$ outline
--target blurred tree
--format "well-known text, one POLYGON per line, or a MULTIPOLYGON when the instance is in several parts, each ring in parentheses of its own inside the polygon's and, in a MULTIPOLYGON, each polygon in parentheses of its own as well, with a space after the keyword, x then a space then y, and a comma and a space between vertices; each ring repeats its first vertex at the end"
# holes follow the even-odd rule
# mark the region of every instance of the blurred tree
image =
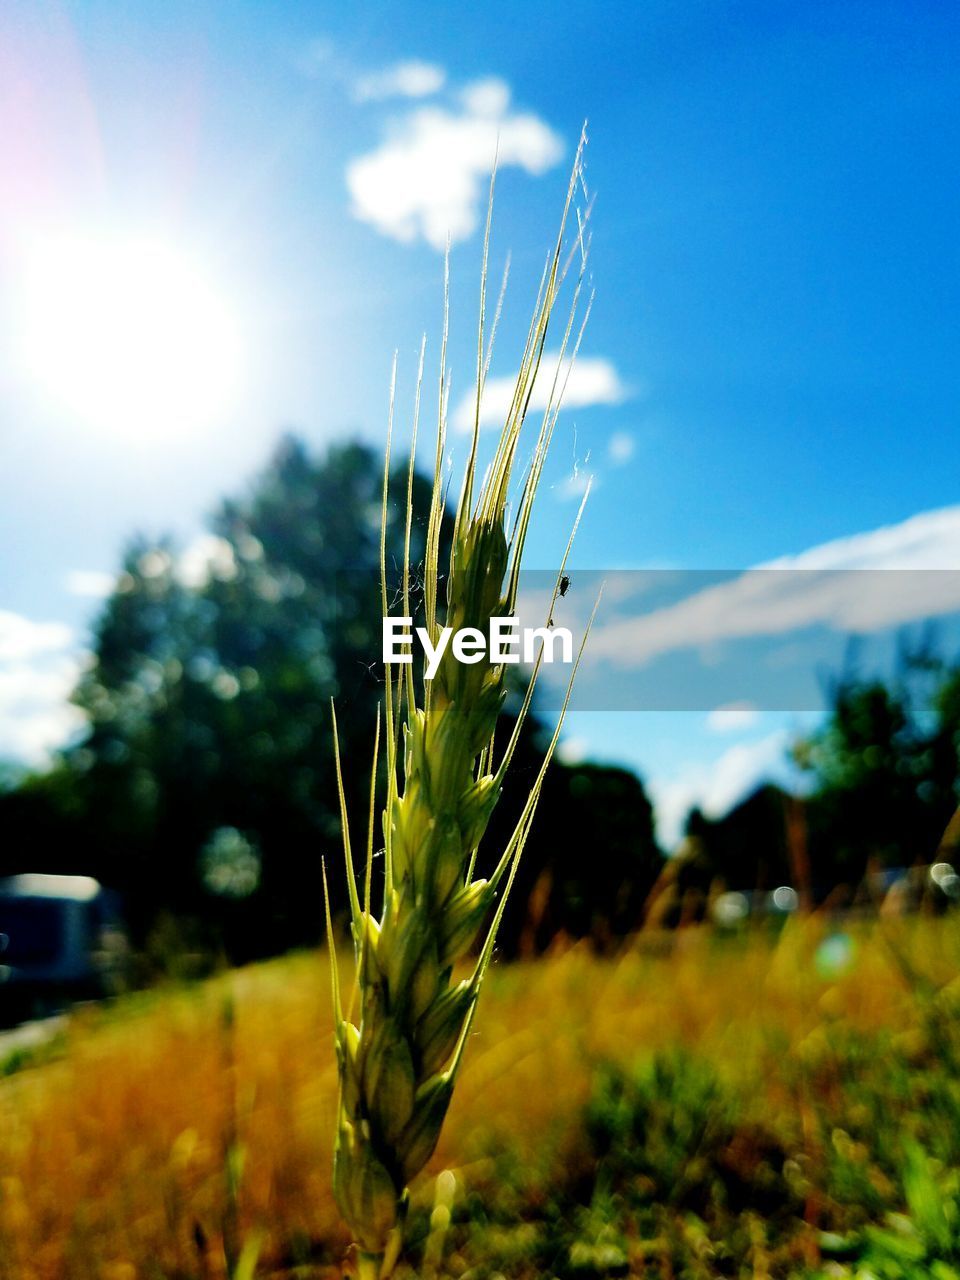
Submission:
POLYGON ((869 863, 892 866, 932 861, 947 825, 960 800, 960 664, 940 658, 928 641, 915 647, 902 647, 895 677, 890 683, 848 672, 831 689, 831 710, 823 728, 796 746, 796 760, 811 774, 814 787, 808 804, 815 878, 822 881, 859 881, 869 863))
MULTIPOLYGON (((95 628, 93 657, 74 694, 89 720, 89 732, 50 773, 11 787, 0 799, 0 820, 8 836, 0 870, 88 871, 123 891, 135 938, 164 937, 192 949, 220 948, 237 961, 317 941, 321 931, 321 856, 341 856, 329 702, 336 697, 349 807, 356 823, 366 823, 370 758, 382 683, 379 573, 382 461, 361 444, 338 444, 316 459, 295 438, 286 438, 245 496, 225 501, 211 520, 209 533, 181 553, 170 543, 136 539, 127 550, 116 586, 95 628)), ((505 946, 517 946, 526 920, 525 894, 545 873, 551 887, 534 933, 539 941, 556 928, 585 934, 629 927, 639 907, 636 898, 655 853, 650 806, 637 779, 624 771, 553 765, 505 934, 505 946), (586 849, 603 851, 587 862, 586 849)), ((533 716, 518 751, 518 770, 497 830, 505 836, 547 745, 533 716)), ((404 535, 405 465, 394 473, 386 539, 391 592, 399 591, 404 535)), ((411 562, 421 561, 432 483, 415 475, 411 562)), ((343 876, 331 877, 333 893, 342 893, 343 876)), ((441 533, 448 554, 450 518, 441 533)))
POLYGON ((684 861, 683 876, 703 892, 717 878, 734 890, 769 889, 782 882, 797 885, 798 871, 806 878, 808 844, 812 890, 822 899, 838 884, 857 885, 870 867, 896 867, 933 861, 960 799, 960 664, 940 657, 929 636, 916 645, 902 644, 892 681, 859 675, 853 649, 845 672, 828 687, 829 712, 821 728, 794 745, 794 758, 810 778, 810 790, 797 802, 773 784, 764 784, 720 818, 709 819, 696 809, 687 818, 687 835, 696 841, 698 858, 684 861), (791 835, 803 845, 798 868, 798 850, 791 848, 791 835))
POLYGON ((759 786, 720 818, 710 819, 698 809, 693 809, 688 816, 686 826, 687 840, 696 842, 698 857, 686 857, 681 884, 687 887, 695 886, 701 891, 704 901, 717 880, 727 887, 738 890, 769 890, 793 880, 787 841, 786 812, 790 796, 774 784, 767 783, 759 786))
POLYGON ((586 762, 559 766, 548 775, 542 801, 536 852, 524 870, 532 891, 524 936, 530 949, 542 947, 559 930, 577 937, 590 937, 600 946, 641 926, 644 902, 661 869, 663 858, 655 837, 653 807, 638 776, 625 769, 586 762), (549 856, 543 857, 539 842, 546 846, 549 856))
MULTIPOLYGON (((135 540, 127 550, 120 576, 95 629, 93 660, 73 696, 89 718, 89 731, 83 743, 66 753, 56 774, 34 782, 19 806, 33 812, 53 802, 69 834, 59 860, 79 862, 125 892, 135 930, 142 937, 160 909, 212 922, 234 955, 260 955, 317 937, 321 902, 320 855, 339 838, 328 700, 337 698, 351 797, 364 795, 380 682, 381 613, 379 588, 381 460, 359 444, 337 445, 315 460, 297 439, 285 438, 246 496, 224 502, 211 523, 211 532, 180 555, 170 544, 135 540), (203 875, 201 852, 219 828, 232 828, 255 840, 262 861, 258 889, 245 900, 212 900, 203 875)), ((390 566, 402 562, 405 466, 396 470, 386 532, 390 566)), ((413 562, 421 558, 431 487, 419 474, 414 479, 413 562)), ((20 857, 36 858, 33 848, 22 845, 20 857)))
MULTIPOLYGON (((540 951, 558 934, 577 938, 590 937, 600 948, 641 926, 644 902, 662 867, 663 857, 655 839, 653 807, 638 776, 625 769, 588 762, 569 764, 554 759, 547 774, 528 847, 519 868, 515 890, 508 903, 499 942, 505 953, 540 951)), ((487 837, 488 858, 493 858, 508 838, 541 762, 549 735, 542 722, 536 721, 515 755, 512 784, 495 812, 487 837)))

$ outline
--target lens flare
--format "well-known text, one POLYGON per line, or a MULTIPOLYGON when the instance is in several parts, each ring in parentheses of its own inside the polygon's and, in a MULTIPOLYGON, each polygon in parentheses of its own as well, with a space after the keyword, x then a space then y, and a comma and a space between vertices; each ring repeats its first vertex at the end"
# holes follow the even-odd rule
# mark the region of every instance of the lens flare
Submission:
POLYGON ((182 250, 155 238, 62 234, 39 238, 23 253, 19 316, 21 371, 41 397, 88 429, 153 438, 202 430, 222 422, 237 401, 241 363, 240 335, 235 316, 210 276, 182 250))

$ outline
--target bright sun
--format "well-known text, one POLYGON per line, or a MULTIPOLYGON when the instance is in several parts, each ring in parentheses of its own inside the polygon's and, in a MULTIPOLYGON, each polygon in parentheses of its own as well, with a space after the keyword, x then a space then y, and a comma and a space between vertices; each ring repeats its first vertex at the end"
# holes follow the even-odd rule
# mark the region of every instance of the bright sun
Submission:
POLYGON ((42 396, 89 427, 131 436, 165 437, 217 425, 236 403, 241 359, 237 320, 209 277, 187 255, 165 242, 148 238, 68 234, 42 238, 24 254, 19 332, 23 370, 42 396))

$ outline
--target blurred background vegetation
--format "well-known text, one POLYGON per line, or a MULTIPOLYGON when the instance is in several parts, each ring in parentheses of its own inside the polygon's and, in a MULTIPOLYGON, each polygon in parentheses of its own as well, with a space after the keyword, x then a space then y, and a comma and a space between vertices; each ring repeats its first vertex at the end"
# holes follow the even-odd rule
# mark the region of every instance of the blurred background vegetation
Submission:
MULTIPOLYGON (((95 626, 93 658, 73 694, 89 728, 45 773, 8 775, 0 797, 0 875, 36 870, 90 874, 119 892, 142 978, 166 971, 203 972, 222 960, 239 963, 319 941, 322 858, 338 848, 339 819, 332 763, 329 699, 338 700, 351 809, 366 813, 366 768, 381 685, 378 573, 381 461, 362 444, 337 444, 318 457, 288 435, 246 492, 221 502, 193 564, 171 541, 130 540, 116 585, 95 626)), ((802 800, 766 785, 719 820, 692 811, 680 850, 664 851, 657 846, 653 811, 641 780, 628 770, 589 763, 554 763, 501 937, 507 954, 542 950, 558 937, 589 938, 603 948, 647 923, 671 925, 701 919, 724 889, 760 895, 789 884, 806 906, 838 895, 849 905, 884 887, 884 870, 932 863, 957 800, 960 751, 960 670, 929 643, 903 648, 895 678, 888 683, 858 676, 855 656, 831 687, 829 716, 820 730, 794 750, 810 781, 802 800)), ((544 721, 534 715, 520 747, 514 777, 491 831, 492 848, 511 826, 545 747, 544 721)), ((412 560, 420 558, 430 484, 416 476, 412 560)), ((400 563, 403 531, 397 506, 391 505, 387 533, 388 564, 400 563)))

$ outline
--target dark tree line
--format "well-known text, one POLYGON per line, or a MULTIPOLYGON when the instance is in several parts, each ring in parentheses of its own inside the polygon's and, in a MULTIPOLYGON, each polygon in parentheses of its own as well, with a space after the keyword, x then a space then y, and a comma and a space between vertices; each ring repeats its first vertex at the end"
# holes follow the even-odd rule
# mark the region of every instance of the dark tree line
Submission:
POLYGON ((828 714, 819 730, 794 745, 794 757, 810 782, 800 800, 769 784, 761 787, 720 819, 710 820, 697 810, 689 816, 686 878, 702 890, 716 877, 735 889, 768 888, 807 879, 812 897, 824 899, 838 884, 856 888, 869 872, 957 860, 960 848, 960 710, 960 659, 944 656, 928 635, 916 643, 902 643, 892 679, 862 673, 853 650, 846 670, 828 686, 828 714))
MULTIPOLYGON (((333 864, 334 907, 343 909, 338 811, 329 701, 336 698, 351 816, 359 827, 366 822, 370 757, 382 679, 379 571, 381 460, 360 444, 339 444, 316 458, 296 438, 286 438, 247 492, 221 503, 204 542, 184 553, 171 543, 133 539, 94 630, 93 657, 73 696, 88 718, 88 731, 48 772, 0 786, 0 875, 29 870, 89 873, 122 893, 134 939, 145 952, 224 954, 239 961, 317 942, 322 930, 322 858, 333 864)), ((692 813, 685 857, 665 866, 677 915, 721 882, 732 888, 770 888, 806 876, 818 895, 840 882, 856 884, 870 867, 930 862, 960 797, 960 662, 945 660, 928 644, 904 650, 894 680, 867 679, 852 665, 831 687, 826 723, 795 750, 811 782, 802 805, 772 785, 761 788, 718 821, 692 813)), ((628 770, 553 762, 501 936, 505 950, 540 949, 559 933, 604 942, 639 927, 651 888, 665 869, 644 785, 628 770)), ((530 718, 486 842, 487 857, 504 846, 540 766, 550 733, 535 711, 530 718)), ((405 467, 393 474, 386 557, 395 592, 403 556, 405 467)), ((421 559, 431 483, 414 477, 413 563, 421 559)), ((446 556, 451 533, 449 516, 441 533, 446 556)))

